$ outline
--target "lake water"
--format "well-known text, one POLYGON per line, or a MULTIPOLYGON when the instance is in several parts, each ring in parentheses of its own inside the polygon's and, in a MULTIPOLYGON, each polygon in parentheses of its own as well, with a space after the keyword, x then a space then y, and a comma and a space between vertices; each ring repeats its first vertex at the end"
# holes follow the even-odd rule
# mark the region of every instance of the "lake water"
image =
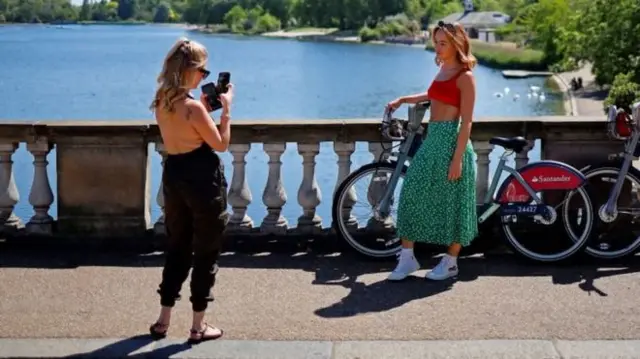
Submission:
MULTIPOLYGON (((155 80, 167 51, 180 36, 187 36, 206 45, 210 53, 210 66, 213 81, 218 71, 230 71, 236 90, 233 121, 252 119, 296 119, 380 117, 384 104, 397 96, 424 91, 437 71, 432 53, 416 47, 306 42, 255 37, 209 35, 189 32, 177 27, 161 26, 65 26, 61 28, 44 25, 0 26, 0 120, 153 120, 148 107, 155 90, 155 80)), ((560 107, 561 97, 547 89, 547 100, 543 103, 525 96, 530 85, 545 87, 543 78, 519 79, 504 79, 499 71, 480 66, 474 71, 478 87, 475 116, 527 116, 552 114, 560 107), (496 97, 507 86, 511 92, 503 98, 496 97), (515 93, 521 96, 516 102, 512 97, 515 93)), ((257 224, 266 213, 261 202, 262 191, 266 182, 267 158, 260 145, 254 145, 248 156, 247 177, 254 196, 248 212, 257 224)), ((302 172, 301 159, 294 144, 289 144, 283 158, 283 180, 289 199, 282 212, 293 225, 301 212, 296 198, 302 172)), ((16 208, 17 215, 26 221, 33 213, 27 197, 33 176, 32 158, 23 145, 14 156, 14 172, 21 198, 16 208)), ((330 223, 330 195, 336 180, 335 156, 330 143, 322 143, 318 163, 332 163, 329 170, 318 171, 317 176, 324 198, 317 211, 327 227, 330 223)), ((160 156, 152 151, 152 192, 155 196, 159 184, 160 156)), ((354 169, 372 159, 360 143, 352 159, 354 169)), ((55 157, 53 152, 48 156, 50 180, 55 194, 55 157)), ((222 153, 229 181, 232 173, 231 155, 222 153)), ((529 156, 533 159, 539 159, 539 144, 529 156)), ((159 211, 154 201, 152 211, 153 221, 158 217, 159 211)), ((49 213, 55 217, 57 212, 55 201, 49 213)))

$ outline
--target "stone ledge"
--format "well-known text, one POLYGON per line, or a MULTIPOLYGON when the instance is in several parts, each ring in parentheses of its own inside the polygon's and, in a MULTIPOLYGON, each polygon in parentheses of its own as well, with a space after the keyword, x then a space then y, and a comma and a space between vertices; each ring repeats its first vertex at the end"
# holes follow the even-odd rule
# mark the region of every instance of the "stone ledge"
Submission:
POLYGON ((481 340, 459 341, 347 341, 341 342, 319 341, 258 341, 222 340, 202 343, 192 347, 183 340, 164 340, 155 342, 143 335, 135 338, 118 339, 0 339, 0 358, 70 357, 75 358, 112 358, 129 357, 170 358, 281 359, 293 358, 326 359, 398 359, 448 358, 465 359, 469 358, 482 359, 506 358, 529 359, 573 358, 590 359, 625 359, 640 358, 640 340, 604 340, 582 341, 544 340, 481 340))
MULTIPOLYGON (((236 120, 232 123, 234 144, 296 142, 300 143, 372 141, 379 142, 381 138, 379 127, 381 123, 381 118, 346 119, 337 119, 276 120, 270 119, 260 120, 254 119, 236 120)), ((6 142, 30 142, 38 138, 45 138, 53 143, 72 137, 102 136, 108 138, 115 136, 127 138, 139 137, 148 142, 161 141, 158 126, 152 120, 106 121, 24 121, 6 120, 0 124, 0 139, 6 142)), ((474 119, 475 124, 472 140, 487 140, 495 135, 506 136, 524 135, 529 138, 544 138, 547 132, 573 133, 585 132, 601 140, 607 140, 606 131, 603 126, 606 122, 606 116, 547 116, 519 117, 504 116, 500 117, 479 117, 474 119)), ((423 121, 427 128, 429 121, 423 121)), ((409 117, 401 114, 401 118, 409 117)))

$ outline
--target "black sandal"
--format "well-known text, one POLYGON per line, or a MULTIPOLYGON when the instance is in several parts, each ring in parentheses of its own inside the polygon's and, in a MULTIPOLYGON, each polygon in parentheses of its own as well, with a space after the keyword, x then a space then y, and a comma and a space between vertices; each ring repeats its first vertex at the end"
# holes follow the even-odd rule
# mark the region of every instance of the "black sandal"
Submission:
POLYGON ((203 330, 197 330, 191 329, 189 334, 193 335, 197 334, 199 338, 194 338, 190 337, 187 342, 189 343, 187 344, 198 344, 205 341, 218 339, 223 336, 224 332, 222 329, 215 327, 209 325, 209 324, 205 323, 204 328, 203 330), (205 332, 210 328, 216 330, 216 329, 220 331, 220 333, 216 335, 210 336, 205 336, 205 332))
POLYGON ((167 324, 158 323, 154 323, 149 329, 151 337, 154 339, 162 339, 166 338, 169 325, 167 324), (159 329, 165 327, 164 331, 159 331, 159 329))

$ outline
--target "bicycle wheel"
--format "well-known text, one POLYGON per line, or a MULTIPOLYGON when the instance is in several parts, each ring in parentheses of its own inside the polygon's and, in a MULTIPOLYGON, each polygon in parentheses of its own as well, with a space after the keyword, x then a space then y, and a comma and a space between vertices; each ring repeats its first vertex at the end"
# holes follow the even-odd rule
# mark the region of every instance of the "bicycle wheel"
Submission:
MULTIPOLYGON (((593 224, 593 209, 589 195, 584 186, 574 190, 549 190, 538 193, 544 204, 544 214, 522 213, 502 215, 502 228, 508 242, 518 255, 527 259, 538 262, 557 262, 569 259, 575 254, 586 247, 593 224)), ((532 206, 536 203, 532 201, 524 207, 527 212, 527 206, 532 206)))
POLYGON ((623 162, 613 162, 593 167, 584 173, 588 182, 588 191, 593 203, 594 211, 598 213, 591 236, 584 252, 594 257, 604 259, 613 259, 633 255, 640 246, 640 171, 631 166, 623 180, 622 189, 616 203, 615 210, 612 215, 605 214, 604 210, 610 194, 618 179, 623 162))
POLYGON ((370 258, 384 258, 394 256, 400 249, 401 242, 396 233, 394 215, 397 211, 398 198, 401 190, 407 167, 404 166, 393 193, 389 216, 385 218, 380 218, 377 206, 398 163, 392 162, 390 163, 374 163, 363 166, 348 176, 344 180, 336 190, 333 201, 332 212, 333 226, 339 236, 355 250, 360 254, 370 258))

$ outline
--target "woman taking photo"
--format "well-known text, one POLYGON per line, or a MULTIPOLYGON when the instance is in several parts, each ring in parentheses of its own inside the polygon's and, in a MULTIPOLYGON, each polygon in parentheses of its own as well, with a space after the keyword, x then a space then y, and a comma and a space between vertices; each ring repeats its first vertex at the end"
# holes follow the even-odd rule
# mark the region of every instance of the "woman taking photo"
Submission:
POLYGON ((441 68, 427 92, 398 98, 387 105, 387 109, 394 110, 404 103, 413 104, 429 100, 431 104, 427 138, 413 159, 406 175, 399 202, 397 230, 403 244, 397 266, 389 276, 388 280, 401 280, 421 268, 413 253, 414 241, 448 246, 447 253, 440 262, 426 277, 433 280, 442 280, 458 275, 457 258, 462 246, 468 246, 477 235, 475 154, 470 139, 475 98, 475 80, 471 71, 477 61, 471 53, 469 39, 462 25, 441 22, 434 29, 432 35, 436 56, 435 62, 441 68))
POLYGON ((222 242, 222 235, 227 223, 226 181, 221 160, 214 151, 226 151, 230 141, 230 111, 234 88, 230 85, 227 93, 220 95, 222 109, 219 128, 208 114, 211 110, 203 94, 198 102, 190 93, 211 73, 207 69, 208 52, 200 43, 181 38, 169 51, 158 79, 159 87, 151 106, 156 118, 167 154, 162 176, 165 207, 165 225, 167 237, 166 259, 159 288, 161 310, 158 319, 150 328, 151 335, 156 338, 165 338, 170 324, 172 308, 180 297, 180 290, 193 265, 190 285, 193 316, 189 342, 194 343, 222 337, 223 331, 206 323, 204 317, 208 302, 213 301, 212 290, 218 268, 217 263, 222 242))

